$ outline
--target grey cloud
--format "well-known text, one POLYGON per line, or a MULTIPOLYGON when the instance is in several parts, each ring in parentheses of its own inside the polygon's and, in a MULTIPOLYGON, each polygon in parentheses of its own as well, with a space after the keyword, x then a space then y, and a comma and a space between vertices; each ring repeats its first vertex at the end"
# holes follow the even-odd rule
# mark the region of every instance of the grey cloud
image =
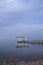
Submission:
POLYGON ((41 4, 43 1, 41 0, 28 0, 28 3, 27 0, 2 0, 0 4, 0 34, 2 37, 3 39, 5 35, 5 39, 6 38, 10 37, 9 38, 12 36, 14 39, 14 36, 19 34, 19 35, 23 34, 21 35, 27 34, 27 35, 31 33, 32 35, 33 33, 33 36, 40 34, 39 35, 41 34, 42 37, 43 31, 43 24, 42 26, 43 22, 43 4, 41 4), (13 8, 9 8, 11 7, 13 6, 13 8), (3 37, 2 35, 3 33, 3 37), (13 2, 12 3, 12 1, 13 1, 13 2), (15 4, 14 5, 14 3, 15 3, 15 4), (18 6, 18 4, 19 4, 19 5, 18 6), (6 5, 6 6, 5 7, 5 5, 6 5), (9 7, 8 6, 9 4, 9 7), (16 6, 16 7, 15 8, 15 6, 16 6), (20 6, 20 7, 19 8, 19 6, 20 6), (25 8, 25 9, 24 10, 24 8, 25 8), (39 32, 40 32, 40 33, 39 34, 39 32))

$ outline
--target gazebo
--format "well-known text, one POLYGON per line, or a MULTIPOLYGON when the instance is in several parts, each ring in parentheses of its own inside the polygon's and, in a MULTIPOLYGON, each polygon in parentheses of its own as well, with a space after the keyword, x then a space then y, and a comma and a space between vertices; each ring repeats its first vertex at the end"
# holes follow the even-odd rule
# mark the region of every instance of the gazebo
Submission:
POLYGON ((15 46, 19 48, 20 46, 20 48, 24 47, 28 47, 27 44, 27 38, 29 37, 25 36, 18 36, 16 37, 17 39, 18 46, 15 46), (23 43, 23 47, 22 44, 21 43, 23 43))

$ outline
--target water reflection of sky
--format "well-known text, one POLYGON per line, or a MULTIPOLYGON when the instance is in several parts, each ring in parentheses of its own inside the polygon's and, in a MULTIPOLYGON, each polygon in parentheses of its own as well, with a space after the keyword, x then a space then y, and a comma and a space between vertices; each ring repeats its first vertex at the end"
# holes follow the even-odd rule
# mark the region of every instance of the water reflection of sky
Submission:
POLYGON ((15 47, 19 44, 17 42, 13 41, 3 41, 5 42, 0 42, 0 50, 8 52, 9 51, 13 52, 17 54, 43 54, 43 45, 37 44, 28 44, 29 47, 27 48, 17 48, 15 47))

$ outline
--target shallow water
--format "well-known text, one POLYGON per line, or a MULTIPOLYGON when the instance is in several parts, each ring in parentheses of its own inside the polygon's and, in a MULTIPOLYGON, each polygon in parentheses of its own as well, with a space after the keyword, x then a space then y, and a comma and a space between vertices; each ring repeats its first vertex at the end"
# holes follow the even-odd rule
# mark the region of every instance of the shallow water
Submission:
POLYGON ((28 44, 29 47, 27 48, 17 48, 15 47, 19 44, 15 41, 13 40, 8 40, 4 41, 0 41, 0 58, 13 58, 18 59, 16 58, 23 59, 27 59, 31 60, 34 59, 32 60, 37 59, 43 59, 43 43, 42 45, 38 44, 28 44))

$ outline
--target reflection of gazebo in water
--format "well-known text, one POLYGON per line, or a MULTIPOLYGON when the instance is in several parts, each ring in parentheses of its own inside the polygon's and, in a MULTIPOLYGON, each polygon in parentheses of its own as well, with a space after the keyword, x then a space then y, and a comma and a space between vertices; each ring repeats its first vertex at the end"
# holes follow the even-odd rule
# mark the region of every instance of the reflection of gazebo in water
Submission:
POLYGON ((25 36, 24 37, 20 36, 17 36, 19 37, 15 37, 17 38, 18 46, 16 46, 17 48, 28 47, 27 42, 27 38, 29 37, 25 36), (22 42, 23 44, 24 45, 21 44, 22 42))

